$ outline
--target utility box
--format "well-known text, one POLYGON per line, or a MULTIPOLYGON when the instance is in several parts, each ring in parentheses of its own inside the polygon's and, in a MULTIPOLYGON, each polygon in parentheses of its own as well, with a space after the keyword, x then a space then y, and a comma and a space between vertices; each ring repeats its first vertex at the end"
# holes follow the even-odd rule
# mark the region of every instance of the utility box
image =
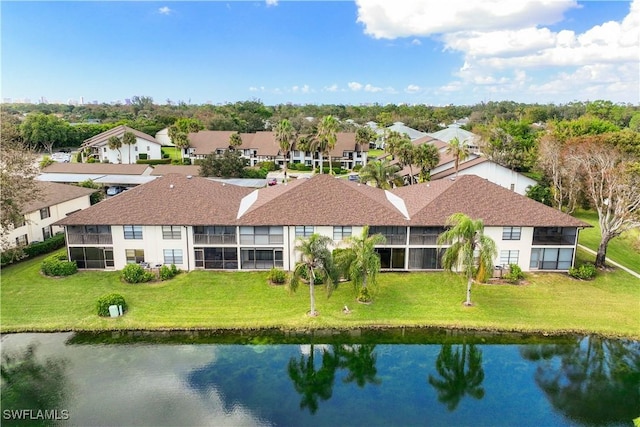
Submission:
POLYGON ((110 306, 109 307, 109 311, 110 317, 118 317, 122 314, 121 313, 118 306, 116 305, 112 305, 110 306))

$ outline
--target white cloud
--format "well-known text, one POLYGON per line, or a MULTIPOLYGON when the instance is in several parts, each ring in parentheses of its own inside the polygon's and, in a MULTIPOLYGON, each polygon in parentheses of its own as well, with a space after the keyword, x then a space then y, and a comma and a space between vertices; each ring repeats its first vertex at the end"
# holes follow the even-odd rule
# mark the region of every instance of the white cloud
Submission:
POLYGON ((405 89, 404 91, 407 93, 414 94, 419 92, 423 90, 422 89, 420 86, 412 84, 409 84, 405 89))
POLYGON ((411 42, 412 45, 417 46, 421 45, 423 43, 418 39, 413 39, 411 42))
POLYGON ((277 6, 278 4, 278 0, 266 0, 266 4, 268 7, 271 6, 277 6))
POLYGON ((174 11, 171 9, 167 6, 163 6, 158 9, 158 13, 165 15, 169 15, 174 11))
POLYGON ((366 84, 364 87, 364 91, 368 92, 375 93, 383 91, 383 88, 374 86, 370 84, 366 84))
POLYGON ((349 89, 350 89, 353 91, 358 91, 362 89, 363 87, 364 86, 360 83, 358 82, 349 82, 348 85, 349 89))
POLYGON ((295 85, 292 87, 291 91, 295 93, 301 93, 306 94, 311 92, 309 85, 304 84, 306 85, 301 86, 295 85))
POLYGON ((440 0, 398 0, 391 2, 387 0, 356 0, 358 11, 357 21, 365 26, 365 33, 377 38, 393 39, 399 37, 422 36, 463 31, 484 31, 498 28, 505 29, 554 24, 562 20, 563 14, 568 9, 579 7, 576 0, 487 0, 471 2, 467 0, 448 0, 445 4, 440 0))
POLYGON ((322 89, 328 92, 338 92, 338 85, 336 84, 334 84, 330 86, 326 86, 322 89))

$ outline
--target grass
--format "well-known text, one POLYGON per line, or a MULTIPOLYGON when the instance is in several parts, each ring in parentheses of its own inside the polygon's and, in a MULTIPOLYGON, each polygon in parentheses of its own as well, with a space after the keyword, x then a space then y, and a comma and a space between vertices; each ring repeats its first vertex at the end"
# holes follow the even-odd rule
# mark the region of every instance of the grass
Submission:
POLYGON ((162 154, 168 154, 171 159, 174 160, 181 160, 181 155, 180 150, 175 147, 162 147, 162 154))
MULTIPOLYGON (((628 231, 610 241, 607 250, 607 257, 634 271, 639 272, 640 260, 640 229, 636 228, 628 231)), ((597 251, 601 238, 597 212, 593 211, 579 210, 573 214, 573 216, 594 226, 593 227, 581 230, 579 236, 579 243, 595 251, 597 251)), ((591 256, 590 262, 595 262, 595 256, 591 256)))
POLYGON ((309 295, 304 285, 296 294, 289 294, 283 286, 268 285, 266 272, 213 272, 197 271, 181 274, 173 280, 149 284, 132 285, 121 282, 118 272, 81 272, 66 278, 49 278, 41 275, 39 269, 42 258, 36 258, 2 270, 0 330, 4 332, 49 331, 93 331, 133 329, 157 330, 172 329, 209 329, 268 328, 299 329, 334 328, 344 329, 373 326, 434 326, 438 327, 559 334, 569 332, 600 334, 604 336, 640 338, 640 288, 636 279, 622 271, 599 274, 596 280, 589 282, 573 280, 562 274, 529 274, 525 285, 475 285, 473 292, 474 307, 464 307, 465 283, 461 277, 448 273, 389 273, 380 275, 374 303, 370 305, 356 304, 354 291, 349 283, 342 283, 328 300, 318 286, 316 301, 320 316, 313 318, 308 317, 309 295), (101 318, 96 315, 96 302, 99 297, 110 292, 122 293, 130 307, 129 313, 119 318, 101 318), (345 315, 342 310, 345 305, 352 311, 345 315))

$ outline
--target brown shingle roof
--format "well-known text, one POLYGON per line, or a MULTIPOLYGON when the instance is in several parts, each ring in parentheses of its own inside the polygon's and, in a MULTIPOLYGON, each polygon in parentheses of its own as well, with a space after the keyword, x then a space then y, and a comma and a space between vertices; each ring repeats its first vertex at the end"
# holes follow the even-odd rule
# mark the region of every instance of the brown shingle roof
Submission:
POLYGON ((150 168, 149 165, 141 164, 125 164, 103 163, 54 163, 42 170, 43 173, 92 174, 117 175, 143 175, 148 168, 150 168))
POLYGON ((49 182, 35 181, 39 191, 37 200, 34 200, 24 206, 22 210, 26 213, 32 212, 61 203, 90 195, 99 190, 97 190, 71 185, 49 182))
POLYGON ((94 146, 97 147, 103 146, 108 143, 108 139, 112 136, 122 137, 125 132, 129 132, 133 133, 137 137, 158 144, 160 144, 154 137, 142 132, 124 125, 122 125, 113 128, 87 139, 82 143, 82 147, 94 146))
POLYGON ((258 190, 258 199, 250 209, 240 217, 239 223, 249 225, 404 225, 408 220, 387 200, 383 190, 326 175, 315 175, 309 179, 300 179, 285 186, 281 185, 258 190))
POLYGON ((200 166, 194 165, 172 165, 163 164, 159 165, 156 165, 150 175, 155 176, 161 176, 174 173, 186 175, 198 176, 200 171, 200 166))
POLYGON ((146 184, 135 187, 116 196, 105 200, 89 208, 71 215, 56 224, 63 225, 124 225, 128 224, 139 225, 182 225, 231 224, 235 223, 239 205, 242 198, 253 190, 252 189, 216 182, 205 178, 197 177, 188 178, 180 174, 166 175, 146 184))
POLYGON ((485 226, 528 226, 551 227, 590 227, 590 225, 557 210, 547 206, 474 175, 465 175, 458 178, 454 181, 450 179, 433 181, 426 183, 394 189, 393 192, 404 199, 410 214, 410 225, 438 226, 445 224, 447 219, 451 214, 460 212, 476 219, 483 219, 485 226))
MULTIPOLYGON (((228 149, 230 136, 237 132, 233 131, 200 131, 198 132, 193 132, 188 134, 188 136, 190 147, 194 149, 194 154, 199 155, 207 155, 213 152, 217 149, 228 149)), ((241 133, 241 137, 244 143, 245 137, 241 133)))

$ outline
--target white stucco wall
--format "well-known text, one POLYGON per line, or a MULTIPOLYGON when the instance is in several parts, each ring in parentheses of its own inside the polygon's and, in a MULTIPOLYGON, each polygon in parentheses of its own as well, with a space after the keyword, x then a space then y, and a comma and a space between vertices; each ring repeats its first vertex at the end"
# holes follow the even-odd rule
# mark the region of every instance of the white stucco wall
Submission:
POLYGON ((463 170, 459 170, 459 175, 477 175, 505 188, 511 189, 517 193, 522 195, 526 194, 527 187, 538 184, 536 181, 521 174, 492 162, 484 162, 463 170))
POLYGON ((139 154, 147 154, 147 159, 152 160, 157 160, 162 158, 161 145, 141 138, 136 138, 136 144, 132 145, 127 145, 123 144, 119 151, 109 149, 106 145, 100 148, 101 159, 107 159, 110 163, 135 164, 138 159, 139 154))

